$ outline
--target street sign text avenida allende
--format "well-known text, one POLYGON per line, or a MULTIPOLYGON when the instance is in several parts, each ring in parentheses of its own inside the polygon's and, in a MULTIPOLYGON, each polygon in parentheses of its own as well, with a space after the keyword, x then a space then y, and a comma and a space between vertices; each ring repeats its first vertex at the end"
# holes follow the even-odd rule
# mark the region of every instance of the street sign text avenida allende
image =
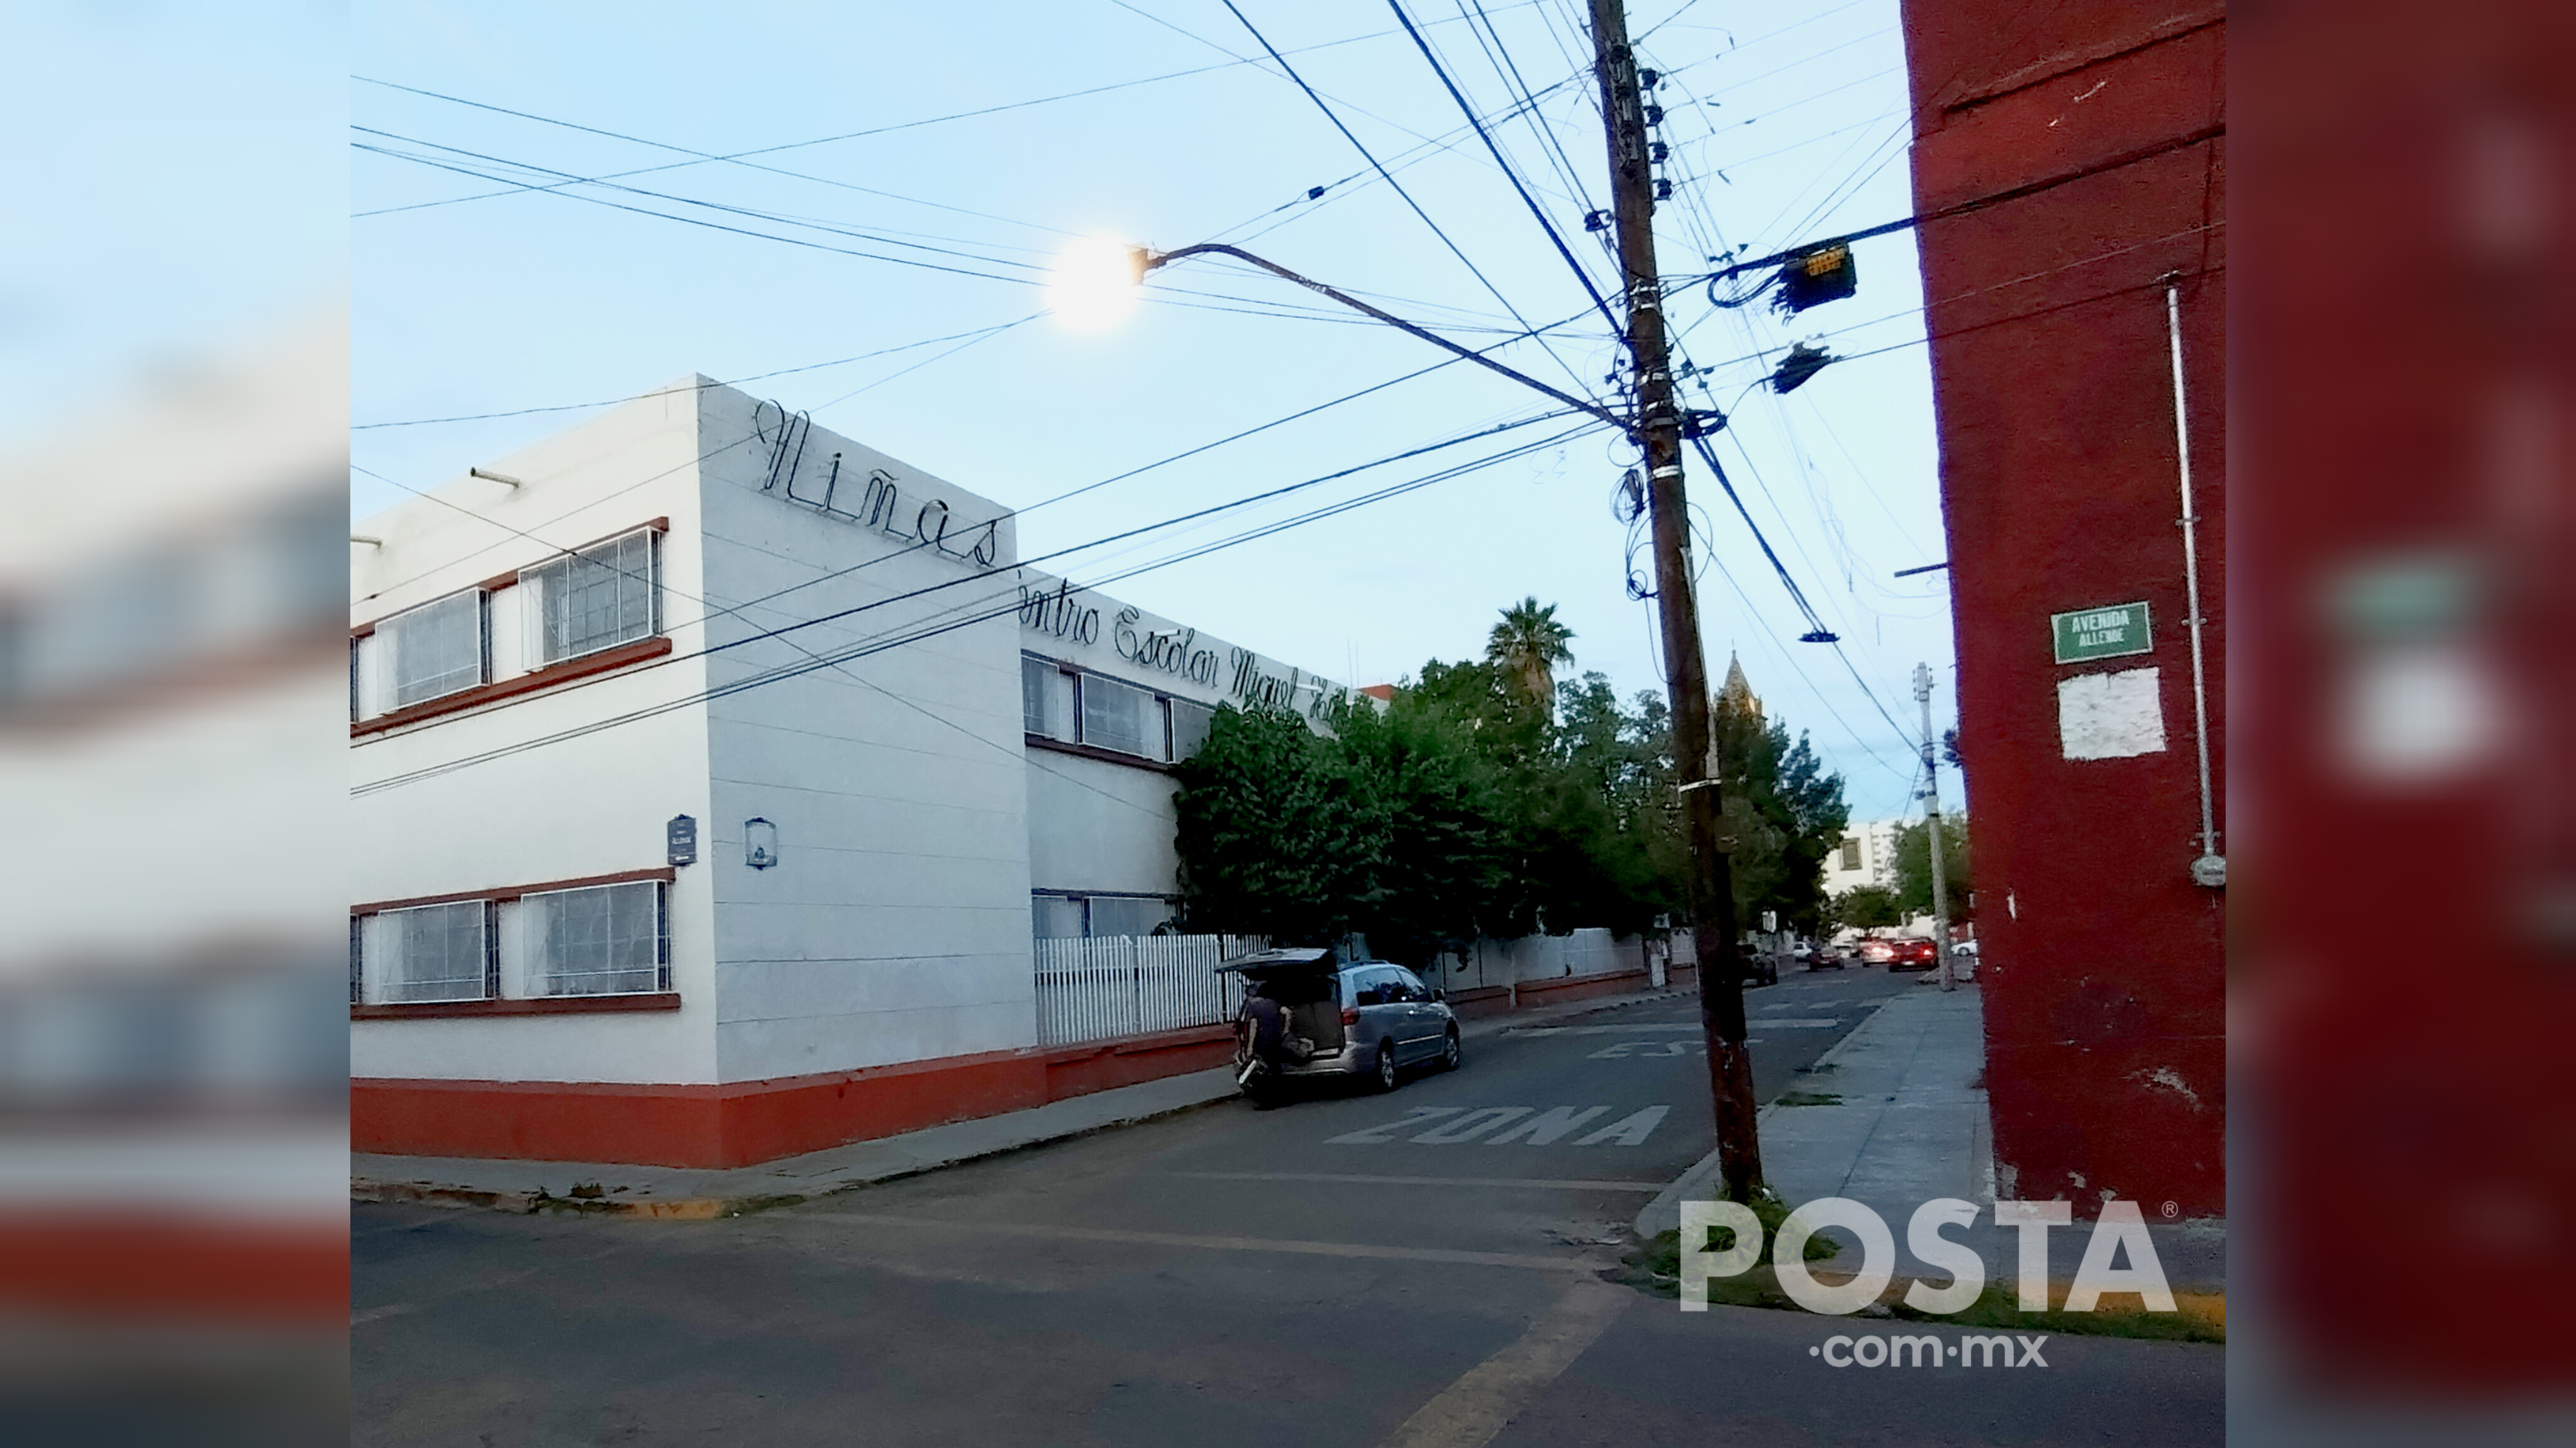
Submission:
POLYGON ((2054 614, 2052 618, 2055 663, 2065 664, 2151 652, 2148 603, 2142 601, 2054 614))

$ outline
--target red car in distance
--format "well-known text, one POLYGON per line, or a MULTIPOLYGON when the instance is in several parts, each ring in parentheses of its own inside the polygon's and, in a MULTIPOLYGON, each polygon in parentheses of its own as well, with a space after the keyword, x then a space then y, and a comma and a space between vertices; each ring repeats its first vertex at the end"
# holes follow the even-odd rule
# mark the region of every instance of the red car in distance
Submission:
POLYGON ((1904 937, 1895 939, 1865 939, 1859 946, 1861 958, 1869 964, 1882 965, 1890 970, 1933 969, 1938 963, 1933 940, 1921 937, 1904 937))

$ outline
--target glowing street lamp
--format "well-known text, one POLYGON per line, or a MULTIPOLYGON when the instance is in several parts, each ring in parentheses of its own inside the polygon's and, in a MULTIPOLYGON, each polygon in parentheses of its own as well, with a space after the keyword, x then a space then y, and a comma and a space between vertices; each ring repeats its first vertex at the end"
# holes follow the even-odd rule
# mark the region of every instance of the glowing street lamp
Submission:
POLYGON ((1217 254, 1232 257, 1292 282, 1494 372, 1543 393, 1572 408, 1612 425, 1624 435, 1633 434, 1635 424, 1591 401, 1571 395, 1393 314, 1237 247, 1216 243, 1199 244, 1165 252, 1099 239, 1084 239, 1067 248, 1048 282, 1050 306, 1065 325, 1076 330, 1100 330, 1121 322, 1132 308, 1146 274, 1167 264, 1197 255, 1217 254))
POLYGON ((1148 257, 1146 250, 1103 238, 1080 238, 1062 253, 1047 283, 1048 303, 1060 322, 1071 330, 1090 332, 1117 326, 1133 309, 1148 257))

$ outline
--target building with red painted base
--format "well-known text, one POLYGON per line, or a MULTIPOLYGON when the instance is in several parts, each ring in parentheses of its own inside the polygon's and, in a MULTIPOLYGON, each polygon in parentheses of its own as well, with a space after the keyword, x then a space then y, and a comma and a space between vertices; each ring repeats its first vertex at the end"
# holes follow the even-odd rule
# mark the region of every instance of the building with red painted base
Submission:
POLYGON ((360 522, 351 578, 351 1139, 358 1152, 731 1166, 1023 1107, 1229 1060, 1231 1002, 1213 938, 1156 938, 1178 895, 1171 765, 1197 745, 1218 702, 1262 700, 1317 715, 1345 689, 1017 564, 1009 510, 728 388, 692 377, 360 522))
POLYGON ((1999 1193, 2074 1202, 2080 1214, 2114 1195, 2183 1217, 2224 1214, 2225 1057, 2225 11, 2120 0, 2050 8, 2009 0, 1905 0, 1914 117, 1913 173, 1937 413, 1957 650, 1962 753, 1975 806, 1978 926, 1999 1193))

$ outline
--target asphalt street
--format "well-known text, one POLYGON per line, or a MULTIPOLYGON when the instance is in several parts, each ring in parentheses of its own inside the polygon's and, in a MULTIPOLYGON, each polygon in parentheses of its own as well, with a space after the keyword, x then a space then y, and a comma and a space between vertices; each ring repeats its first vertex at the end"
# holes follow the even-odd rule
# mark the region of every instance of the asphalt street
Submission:
MULTIPOLYGON (((679 1442, 1108 1444, 2199 1443, 2222 1435, 2223 1348, 2110 1339, 2051 1339, 2039 1367, 1829 1367, 1817 1351, 1836 1333, 1958 1331, 1744 1309, 1682 1315, 1673 1301, 1602 1281, 1634 1212, 1710 1147, 1711 1120, 1693 1003, 1669 1000, 1471 1038, 1462 1070, 1410 1076, 1393 1095, 1323 1090, 1267 1111, 1233 1102, 745 1218, 697 1223, 497 1215, 384 1206, 354 1208, 353 1442, 510 1445, 679 1442)), ((1747 994, 1758 1086, 1771 1097, 1909 977, 1854 969, 1790 976, 1747 994)))

